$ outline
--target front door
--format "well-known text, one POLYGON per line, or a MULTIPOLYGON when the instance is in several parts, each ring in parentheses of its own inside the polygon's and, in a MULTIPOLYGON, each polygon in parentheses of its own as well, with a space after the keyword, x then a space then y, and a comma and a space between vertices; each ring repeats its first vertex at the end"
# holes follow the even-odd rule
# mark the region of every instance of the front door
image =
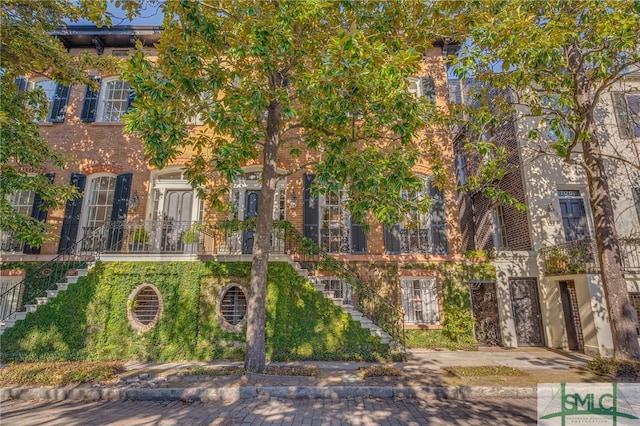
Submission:
POLYGON ((544 346, 540 308, 537 290, 537 283, 535 278, 528 278, 524 279, 510 279, 510 287, 512 308, 516 330, 517 346, 544 346))
POLYGON ((189 190, 167 190, 164 197, 162 229, 160 234, 162 251, 182 251, 182 246, 181 237, 184 231, 190 227, 192 218, 193 196, 193 191, 189 190))
POLYGON ((583 350, 584 342, 578 308, 576 292, 575 291, 575 285, 573 281, 560 281, 559 285, 566 330, 568 345, 569 349, 581 351, 583 350))
MULTIPOLYGON (((245 194, 245 202, 244 221, 256 217, 258 212, 258 204, 260 196, 260 190, 248 190, 245 194)), ((253 252, 255 229, 248 229, 243 231, 242 244, 242 254, 252 254, 253 252)))
POLYGON ((565 240, 570 241, 581 240, 589 237, 585 208, 584 203, 579 191, 575 190, 560 190, 558 192, 563 226, 565 234, 565 240))
POLYGON ((501 345, 500 326, 498 311, 496 291, 496 286, 495 282, 471 282, 470 286, 473 315, 476 320, 475 329, 475 335, 476 339, 480 345, 495 346, 501 345))

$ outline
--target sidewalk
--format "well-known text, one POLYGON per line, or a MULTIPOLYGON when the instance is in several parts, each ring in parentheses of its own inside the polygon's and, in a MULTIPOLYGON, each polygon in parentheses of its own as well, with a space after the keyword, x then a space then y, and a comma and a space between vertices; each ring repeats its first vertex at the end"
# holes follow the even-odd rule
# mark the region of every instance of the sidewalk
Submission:
POLYGON ((569 353, 543 348, 510 349, 496 348, 482 348, 475 352, 424 350, 412 350, 407 363, 390 363, 402 372, 401 376, 362 378, 358 370, 383 363, 310 361, 299 362, 270 363, 269 366, 290 366, 315 365, 319 371, 317 377, 252 374, 235 374, 224 376, 201 376, 179 374, 187 368, 204 367, 243 366, 241 362, 132 363, 126 363, 126 371, 115 382, 104 384, 89 384, 56 388, 6 388, 0 390, 0 399, 95 400, 174 400, 193 401, 232 400, 265 396, 287 398, 338 398, 352 396, 369 396, 381 398, 409 397, 414 398, 481 399, 506 397, 535 398, 537 383, 606 381, 602 378, 581 369, 590 357, 577 353, 569 353), (500 366, 516 368, 526 372, 527 376, 499 376, 468 378, 452 375, 445 369, 456 366, 500 366))

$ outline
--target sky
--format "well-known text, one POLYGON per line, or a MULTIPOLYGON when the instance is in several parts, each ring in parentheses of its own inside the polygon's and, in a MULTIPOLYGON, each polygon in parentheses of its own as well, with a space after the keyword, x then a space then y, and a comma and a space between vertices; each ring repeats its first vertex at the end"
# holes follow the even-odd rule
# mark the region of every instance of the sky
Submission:
MULTIPOLYGON (((126 16, 126 14, 123 10, 116 8, 113 0, 108 0, 108 6, 107 11, 111 14, 112 26, 123 25, 161 25, 163 16, 157 3, 153 5, 147 3, 143 7, 139 15, 132 20, 129 20, 126 16)), ((72 25, 96 25, 92 22, 87 20, 82 20, 72 23, 72 25)))

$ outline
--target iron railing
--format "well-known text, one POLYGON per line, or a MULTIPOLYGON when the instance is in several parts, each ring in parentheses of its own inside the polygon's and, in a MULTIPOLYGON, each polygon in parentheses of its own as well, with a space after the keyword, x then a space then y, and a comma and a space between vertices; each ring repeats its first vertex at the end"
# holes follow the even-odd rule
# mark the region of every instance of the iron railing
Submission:
POLYGON ((620 238, 619 240, 622 259, 624 267, 626 272, 640 272, 640 238, 620 238))
POLYGON ((204 240, 202 229, 205 225, 196 221, 157 220, 159 221, 145 221, 137 222, 111 221, 98 228, 83 227, 84 235, 90 236, 84 239, 84 249, 110 254, 147 254, 176 253, 198 254, 202 252, 204 240))
POLYGON ((0 233, 0 251, 7 253, 13 253, 17 252, 22 253, 25 247, 25 243, 17 240, 13 232, 4 231, 0 233))
POLYGON ((405 347, 405 339, 404 316, 401 310, 377 293, 360 275, 356 270, 343 262, 337 260, 315 243, 301 234, 289 222, 278 222, 274 226, 285 230, 286 252, 292 259, 298 262, 309 271, 326 271, 343 280, 348 286, 350 293, 349 298, 352 299, 353 307, 391 336, 395 340, 405 347))
MULTIPOLYGON (((542 255, 544 262, 545 274, 550 275, 555 275, 589 273, 599 273, 599 268, 596 245, 594 240, 590 239, 581 239, 542 249, 538 252, 542 255)), ((627 272, 640 271, 640 238, 620 238, 619 242, 623 268, 627 272)))
POLYGON ((97 229, 70 246, 63 252, 34 270, 26 273, 25 278, 0 294, 0 320, 4 321, 17 312, 22 312, 27 304, 36 304, 36 297, 46 296, 46 290, 57 290, 57 284, 63 281, 69 270, 74 269, 86 269, 88 262, 95 260, 100 253, 93 251, 89 251, 85 245, 88 240, 96 238, 96 234, 101 234, 102 230, 97 229))
POLYGON ((543 258, 545 274, 550 275, 576 274, 585 273, 597 273, 599 270, 596 252, 595 242, 591 239, 580 239, 541 249, 540 253, 543 258))

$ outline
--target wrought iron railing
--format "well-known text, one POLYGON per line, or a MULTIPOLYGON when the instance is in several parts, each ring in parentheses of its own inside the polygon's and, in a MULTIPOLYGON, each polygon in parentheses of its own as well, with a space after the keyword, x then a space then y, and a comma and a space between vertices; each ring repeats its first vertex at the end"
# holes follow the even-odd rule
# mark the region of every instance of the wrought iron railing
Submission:
POLYGON ((539 251, 544 261, 545 274, 550 275, 577 274, 584 273, 597 273, 599 269, 597 260, 595 242, 591 239, 582 239, 568 242, 550 247, 544 248, 539 251))
POLYGON ((630 272, 640 272, 640 238, 621 238, 619 240, 622 259, 625 271, 630 272))
POLYGON ((353 307, 391 336, 395 340, 405 347, 405 338, 404 317, 401 310, 378 293, 364 280, 356 270, 343 262, 337 260, 315 243, 301 234, 289 222, 278 222, 273 227, 285 230, 286 253, 308 270, 313 271, 319 270, 326 271, 343 280, 352 292, 349 297, 352 299, 353 307))
POLYGON ((57 286, 71 269, 84 269, 90 261, 96 259, 99 253, 95 251, 87 250, 86 241, 97 238, 102 233, 102 229, 97 229, 70 246, 63 252, 34 270, 26 273, 25 278, 0 294, 0 320, 4 321, 17 312, 23 311, 28 304, 35 304, 37 297, 45 296, 47 290, 56 290, 57 286))
MULTIPOLYGON (((231 255, 250 254, 253 252, 253 248, 255 229, 255 220, 242 221, 233 219, 223 221, 214 225, 209 225, 203 228, 203 232, 206 242, 204 245, 205 249, 211 247, 211 251, 207 250, 206 253, 221 255, 231 255)), ((284 254, 286 249, 285 241, 286 233, 285 229, 276 225, 272 228, 270 240, 271 244, 270 253, 284 254)))
POLYGON ((96 229, 88 227, 83 228, 84 234, 93 236, 84 240, 84 249, 111 254, 147 254, 178 253, 197 254, 203 251, 203 235, 202 230, 205 225, 196 221, 157 220, 159 221, 146 221, 136 222, 112 221, 96 229))

